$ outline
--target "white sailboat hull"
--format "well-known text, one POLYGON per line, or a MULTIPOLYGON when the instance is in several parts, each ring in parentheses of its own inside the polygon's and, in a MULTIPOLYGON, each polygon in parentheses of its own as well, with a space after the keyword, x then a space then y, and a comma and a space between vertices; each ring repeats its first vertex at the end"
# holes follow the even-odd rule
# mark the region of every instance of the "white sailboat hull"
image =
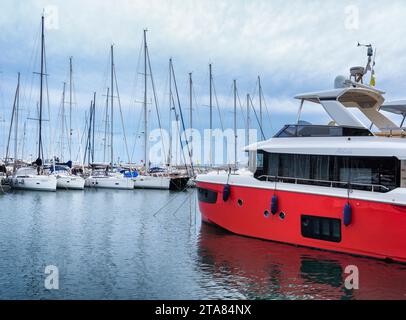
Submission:
POLYGON ((16 177, 11 178, 11 185, 13 189, 23 190, 44 191, 56 191, 57 184, 57 180, 55 176, 47 176, 37 175, 39 176, 16 177))
POLYGON ((90 177, 86 179, 85 184, 86 187, 95 188, 120 189, 129 190, 134 189, 134 182, 133 180, 129 178, 119 177, 90 177))
POLYGON ((134 188, 155 189, 160 189, 169 190, 170 186, 170 177, 160 176, 150 176, 140 175, 134 178, 133 177, 134 184, 134 188))
POLYGON ((86 180, 81 177, 77 176, 63 175, 58 175, 57 178, 57 188, 60 189, 81 190, 83 190, 85 185, 85 181, 86 180))

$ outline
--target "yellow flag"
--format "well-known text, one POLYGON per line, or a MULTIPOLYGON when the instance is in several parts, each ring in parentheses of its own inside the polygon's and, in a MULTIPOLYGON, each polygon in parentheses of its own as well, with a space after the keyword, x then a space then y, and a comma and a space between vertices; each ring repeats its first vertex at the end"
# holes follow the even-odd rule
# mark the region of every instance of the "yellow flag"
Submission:
POLYGON ((376 83, 375 71, 374 73, 373 71, 371 77, 370 81, 370 85, 371 87, 375 87, 376 83))

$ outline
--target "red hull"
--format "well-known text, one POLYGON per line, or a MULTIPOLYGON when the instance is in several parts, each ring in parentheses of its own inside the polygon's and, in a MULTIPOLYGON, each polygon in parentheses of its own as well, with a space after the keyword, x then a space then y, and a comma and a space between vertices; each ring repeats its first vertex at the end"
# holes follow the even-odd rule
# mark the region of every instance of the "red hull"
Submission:
POLYGON ((265 210, 270 211, 271 201, 274 191, 256 188, 232 186, 230 196, 225 203, 222 199, 223 185, 212 183, 198 182, 196 186, 218 192, 217 203, 209 203, 198 201, 203 221, 210 222, 236 234, 263 239, 304 246, 383 259, 390 259, 400 262, 406 262, 406 208, 401 206, 362 200, 349 199, 352 209, 352 220, 349 226, 341 225, 341 242, 333 242, 303 237, 301 233, 301 215, 308 215, 339 219, 343 221, 343 209, 348 199, 335 197, 283 191, 275 191, 278 198, 278 213, 266 218, 264 214, 265 210), (279 212, 284 212, 286 216, 283 220, 279 217, 279 212), (237 204, 242 199, 242 205, 237 204))

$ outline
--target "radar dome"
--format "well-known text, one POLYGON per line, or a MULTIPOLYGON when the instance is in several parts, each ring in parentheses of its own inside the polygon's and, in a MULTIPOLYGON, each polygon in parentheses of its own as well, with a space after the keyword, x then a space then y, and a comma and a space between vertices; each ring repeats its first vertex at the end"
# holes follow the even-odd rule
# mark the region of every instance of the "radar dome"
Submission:
POLYGON ((335 89, 344 88, 345 86, 345 81, 347 80, 345 76, 340 75, 336 77, 334 81, 334 87, 335 89))

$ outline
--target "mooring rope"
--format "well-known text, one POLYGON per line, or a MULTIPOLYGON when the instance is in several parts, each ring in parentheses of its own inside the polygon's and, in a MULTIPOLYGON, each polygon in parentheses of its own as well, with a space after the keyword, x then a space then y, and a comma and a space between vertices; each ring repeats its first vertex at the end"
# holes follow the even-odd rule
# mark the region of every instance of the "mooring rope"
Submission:
POLYGON ((188 188, 190 187, 188 186, 187 185, 184 189, 179 192, 176 196, 169 200, 160 208, 153 214, 153 218, 154 217, 164 208, 170 203, 179 197, 182 193, 184 191, 188 188))

